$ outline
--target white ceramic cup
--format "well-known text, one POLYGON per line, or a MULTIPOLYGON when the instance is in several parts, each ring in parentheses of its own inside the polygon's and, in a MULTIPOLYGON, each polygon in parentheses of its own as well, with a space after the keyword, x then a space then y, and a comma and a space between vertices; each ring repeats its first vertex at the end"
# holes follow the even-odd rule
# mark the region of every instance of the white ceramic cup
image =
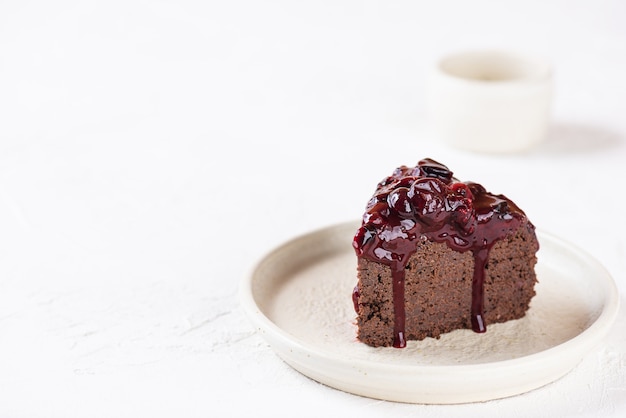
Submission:
POLYGON ((493 153, 508 153, 528 150, 545 138, 549 122, 553 88, 551 65, 542 59, 514 52, 500 51, 470 51, 444 56, 436 64, 430 76, 428 102, 430 119, 437 137, 448 144, 466 150, 493 153))

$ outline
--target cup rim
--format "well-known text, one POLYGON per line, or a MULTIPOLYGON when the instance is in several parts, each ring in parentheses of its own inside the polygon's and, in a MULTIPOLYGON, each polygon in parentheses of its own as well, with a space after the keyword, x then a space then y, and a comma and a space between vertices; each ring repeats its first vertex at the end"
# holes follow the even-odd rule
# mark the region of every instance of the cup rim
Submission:
POLYGON ((457 51, 443 55, 438 59, 434 68, 436 75, 452 80, 485 87, 492 87, 546 82, 551 80, 553 71, 551 65, 548 60, 535 54, 519 51, 500 49, 472 49, 474 50, 457 51))

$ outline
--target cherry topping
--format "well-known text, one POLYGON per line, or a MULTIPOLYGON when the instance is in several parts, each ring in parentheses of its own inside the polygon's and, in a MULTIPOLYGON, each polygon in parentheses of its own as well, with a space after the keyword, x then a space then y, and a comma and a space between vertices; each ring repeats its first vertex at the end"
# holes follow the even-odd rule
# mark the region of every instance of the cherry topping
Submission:
POLYGON ((399 187, 388 195, 387 201, 389 205, 396 213, 402 217, 408 217, 413 214, 413 210, 410 198, 408 197, 409 189, 405 187, 399 187))
POLYGON ((429 158, 418 161, 418 167, 421 174, 427 177, 437 178, 447 183, 451 181, 453 174, 446 166, 435 161, 429 158))
POLYGON ((459 182, 450 185, 450 189, 456 194, 460 194, 461 196, 466 197, 470 199, 473 199, 473 195, 470 189, 467 184, 459 182))

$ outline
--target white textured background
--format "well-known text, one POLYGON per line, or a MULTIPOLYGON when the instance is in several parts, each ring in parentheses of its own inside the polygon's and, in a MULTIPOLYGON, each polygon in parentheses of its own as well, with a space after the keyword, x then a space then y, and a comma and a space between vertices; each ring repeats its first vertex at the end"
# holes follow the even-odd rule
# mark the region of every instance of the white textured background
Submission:
POLYGON ((238 309, 237 284, 260 256, 292 236, 337 222, 358 218, 376 183, 396 167, 428 156, 444 162, 462 179, 477 181, 516 200, 537 226, 583 247, 607 267, 624 295, 626 288, 626 230, 623 200, 626 166, 626 3, 618 1, 346 1, 95 1, 0 1, 0 417, 77 417, 356 416, 483 417, 616 417, 626 415, 626 315, 621 311, 613 333, 571 373, 552 385, 522 396, 481 404, 450 406, 401 405, 360 398, 313 383, 281 362, 238 309), (439 144, 430 132, 425 113, 425 73, 436 57, 453 49, 499 47, 527 50, 548 56, 554 64, 557 90, 551 134, 544 146, 526 154, 496 157, 455 151, 439 144))

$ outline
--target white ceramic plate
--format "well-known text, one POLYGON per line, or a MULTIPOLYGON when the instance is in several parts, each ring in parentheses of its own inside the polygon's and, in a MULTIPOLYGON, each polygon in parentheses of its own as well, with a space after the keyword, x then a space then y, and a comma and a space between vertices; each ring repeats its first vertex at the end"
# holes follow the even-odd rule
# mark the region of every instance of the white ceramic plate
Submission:
POLYGON ((520 394, 554 381, 572 370, 609 330, 617 314, 619 302, 616 286, 607 271, 586 253, 551 235, 538 231, 541 249, 538 254, 536 295, 526 316, 522 319, 489 326, 485 334, 477 334, 469 330, 459 330, 444 335, 438 340, 409 341, 406 348, 372 348, 356 340, 355 314, 350 296, 356 283, 356 257, 351 244, 359 223, 351 222, 326 228, 297 238, 272 251, 259 262, 241 286, 241 303, 255 326, 284 361, 306 376, 332 387, 362 396, 398 402, 448 404, 490 400, 520 394))

